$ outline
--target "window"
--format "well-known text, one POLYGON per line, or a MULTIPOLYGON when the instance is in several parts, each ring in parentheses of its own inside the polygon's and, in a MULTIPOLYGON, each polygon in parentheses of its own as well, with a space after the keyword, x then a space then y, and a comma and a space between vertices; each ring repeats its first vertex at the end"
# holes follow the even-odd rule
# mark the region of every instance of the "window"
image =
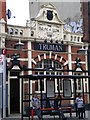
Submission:
POLYGON ((66 40, 66 35, 63 36, 64 40, 66 40))
POLYGON ((71 41, 73 41, 73 37, 71 35, 71 41))
MULTIPOLYGON (((81 91, 82 89, 82 79, 78 78, 77 80, 76 78, 76 88, 77 92, 81 91)), ((79 73, 75 73, 75 75, 82 75, 79 73)))
MULTIPOLYGON (((57 88, 56 88, 56 92, 59 89, 60 91, 63 91, 63 78, 59 79, 59 86, 58 86, 58 82, 57 82, 57 88), (58 87, 59 87, 59 88, 58 87)), ((57 72, 57 75, 62 75, 63 73, 62 72, 57 72)))
POLYGON ((20 30, 20 35, 23 35, 23 30, 20 30))
MULTIPOLYGON (((35 91, 40 91, 40 80, 38 79, 39 80, 35 80, 35 91)), ((44 80, 42 80, 42 91, 44 91, 44 80)), ((35 72, 35 74, 40 75, 41 74, 45 74, 42 72, 35 72)))
POLYGON ((38 64, 36 64, 35 68, 42 68, 42 62, 38 62, 38 64))
POLYGON ((77 42, 79 42, 80 38, 79 36, 77 39, 77 42))
POLYGON ((74 38, 74 41, 76 41, 76 35, 74 38))
POLYGON ((34 36, 34 31, 31 31, 31 36, 34 36))
MULTIPOLYGON (((63 69, 62 64, 54 60, 48 59, 44 59, 46 60, 39 61, 35 66, 35 68, 46 69, 46 68, 49 69, 54 69, 54 68, 58 70, 63 69)), ((56 71, 50 70, 52 71, 38 71, 34 73, 39 75, 41 74, 48 75, 62 75, 62 72, 60 71, 56 71)), ((35 91, 38 91, 39 93, 40 89, 40 80, 35 80, 35 91)), ((45 89, 46 85, 46 81, 45 77, 43 81, 42 79, 42 91, 45 92, 46 92, 46 87, 45 89)), ((59 79, 59 90, 61 90, 62 92, 63 88, 63 79, 59 79)), ((55 86, 56 87, 55 89, 57 92, 58 88, 58 84, 56 79, 55 86)))
POLYGON ((52 61, 50 60, 44 60, 44 68, 48 68, 52 67, 52 61))
POLYGON ((18 35, 18 29, 15 29, 15 35, 18 35))
POLYGON ((10 28, 9 33, 12 34, 13 34, 13 28, 10 28))

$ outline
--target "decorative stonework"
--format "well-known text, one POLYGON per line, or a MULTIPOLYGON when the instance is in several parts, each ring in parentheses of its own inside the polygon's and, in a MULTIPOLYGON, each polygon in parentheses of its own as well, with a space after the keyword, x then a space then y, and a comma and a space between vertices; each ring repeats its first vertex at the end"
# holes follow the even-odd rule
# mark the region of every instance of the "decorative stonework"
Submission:
POLYGON ((45 53, 37 56, 36 58, 32 59, 32 63, 35 65, 38 64, 36 63, 45 59, 45 58, 48 59, 52 59, 61 63, 61 65, 62 63, 64 67, 67 66, 68 66, 68 61, 66 61, 63 57, 56 54, 54 54, 51 52, 49 53, 45 53))

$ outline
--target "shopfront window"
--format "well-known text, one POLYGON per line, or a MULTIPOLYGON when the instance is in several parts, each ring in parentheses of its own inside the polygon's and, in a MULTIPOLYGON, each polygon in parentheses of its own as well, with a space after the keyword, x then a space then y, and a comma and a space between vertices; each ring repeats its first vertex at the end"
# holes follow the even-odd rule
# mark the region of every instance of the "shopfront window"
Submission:
MULTIPOLYGON (((76 78, 76 88, 77 92, 80 92, 82 89, 82 79, 78 78, 77 80, 76 78)), ((75 75, 82 75, 79 73, 75 73, 75 75)))
MULTIPOLYGON (((59 70, 63 69, 62 64, 54 60, 49 59, 45 60, 47 59, 40 61, 35 65, 35 68, 46 69, 50 69, 47 71, 38 71, 34 73, 40 75, 40 74, 49 75, 60 75, 64 74, 60 71, 53 71, 55 70, 48 71, 51 69, 59 70)), ((38 91, 39 93, 40 89, 40 80, 35 80, 35 91, 38 91)), ((42 91, 45 92, 46 92, 46 87, 45 89, 46 85, 46 81, 45 77, 43 81, 42 79, 42 91)), ((59 89, 61 92, 63 89, 63 79, 59 79, 59 89)), ((56 79, 55 80, 55 91, 57 91, 58 89, 58 83, 56 79)))

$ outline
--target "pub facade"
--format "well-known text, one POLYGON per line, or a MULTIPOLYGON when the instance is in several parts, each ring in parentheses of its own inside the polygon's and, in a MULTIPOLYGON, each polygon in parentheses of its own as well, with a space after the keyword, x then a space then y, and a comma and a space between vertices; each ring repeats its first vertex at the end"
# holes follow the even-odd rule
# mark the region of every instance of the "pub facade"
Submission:
MULTIPOLYGON (((47 75, 64 75, 63 70, 73 70, 75 67, 76 59, 79 58, 82 65, 83 70, 88 70, 87 69, 87 51, 85 51, 85 54, 80 54, 76 52, 83 47, 87 50, 88 44, 87 42, 83 42, 83 34, 79 31, 75 33, 76 32, 71 32, 70 25, 63 22, 58 14, 56 9, 53 5, 49 3, 50 4, 44 5, 42 6, 36 18, 32 18, 29 22, 28 20, 25 27, 22 26, 8 25, 3 18, 0 21, 0 40, 1 44, 0 44, 2 49, 5 48, 6 50, 7 73, 6 82, 6 88, 7 92, 6 96, 7 104, 8 114, 20 112, 21 114, 21 102, 22 90, 21 81, 18 80, 18 76, 21 75, 27 74, 31 74, 42 75, 40 74, 47 75), (28 71, 28 73, 22 70, 25 67, 31 69, 39 69, 39 71, 28 71), (17 44, 19 40, 19 43, 23 43, 23 45, 22 49, 15 49, 17 44), (49 71, 41 71, 44 69, 49 69, 49 71), (55 69, 56 71, 52 70, 55 69), (15 62, 16 59, 16 64, 15 62)), ((31 93, 37 92, 39 95, 40 91, 40 81, 36 80, 32 80, 30 83, 30 87, 31 93)), ((82 81, 78 80, 76 85, 76 89, 77 93, 82 92, 82 81)), ((63 79, 60 79, 59 84, 60 92, 63 97, 63 79)), ((42 85, 42 92, 46 94, 46 79, 44 78, 42 85)), ((88 92, 88 80, 84 78, 84 92, 88 92)), ((28 89, 28 82, 27 79, 24 83, 26 92, 28 89)), ((58 89, 57 82, 58 81, 55 81, 55 92, 56 94, 58 89)), ((71 85, 72 91, 73 93, 74 84, 72 80, 71 79, 71 85)), ((85 101, 87 104, 88 100, 88 96, 85 96, 85 101)), ((84 74, 82 73, 77 72, 74 74, 80 75, 84 74)), ((82 69, 78 68, 75 70, 80 71, 82 71, 82 69)), ((70 72, 67 74, 72 75, 70 72)), ((75 101, 69 101, 73 103, 75 101)))

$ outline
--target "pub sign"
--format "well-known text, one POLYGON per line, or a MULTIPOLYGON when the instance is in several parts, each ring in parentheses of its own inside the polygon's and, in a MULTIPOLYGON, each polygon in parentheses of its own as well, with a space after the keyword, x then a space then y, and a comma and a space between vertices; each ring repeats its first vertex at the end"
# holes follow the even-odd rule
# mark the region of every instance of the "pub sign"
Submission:
POLYGON ((44 51, 48 51, 61 52, 66 52, 66 45, 62 44, 56 44, 50 43, 52 44, 48 43, 43 43, 39 42, 38 44, 38 42, 34 42, 34 50, 44 51))

